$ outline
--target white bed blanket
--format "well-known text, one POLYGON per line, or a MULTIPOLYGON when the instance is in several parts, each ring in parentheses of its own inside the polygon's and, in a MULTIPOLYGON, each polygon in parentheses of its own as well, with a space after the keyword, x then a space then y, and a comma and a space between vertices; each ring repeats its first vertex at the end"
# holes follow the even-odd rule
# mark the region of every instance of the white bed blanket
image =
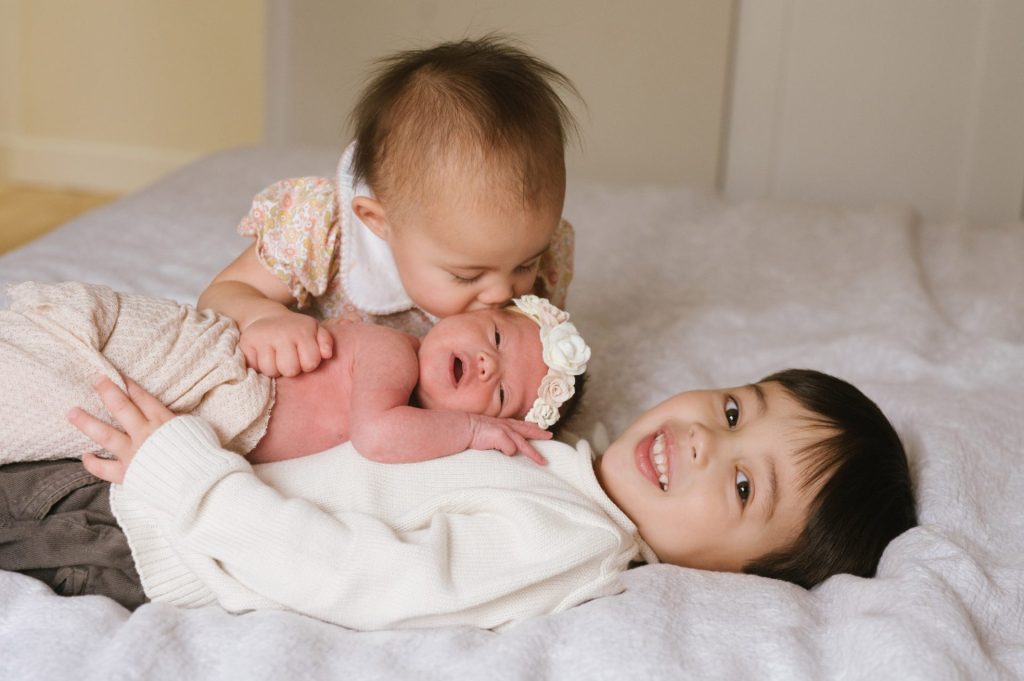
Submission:
MULTIPOLYGON (((923 222, 898 207, 852 210, 766 202, 729 203, 700 191, 571 184, 565 215, 577 226, 577 273, 567 305, 594 349, 583 412, 571 425, 584 433, 602 421, 614 435, 646 407, 678 390, 749 382, 783 367, 813 367, 847 378, 878 402, 900 432, 910 457, 922 524, 888 546, 875 579, 836 576, 812 591, 761 578, 660 566, 643 566, 625 574, 626 592, 555 616, 537 618, 501 634, 465 628, 360 634, 289 613, 263 611, 234 617, 216 609, 182 610, 151 603, 130 614, 104 597, 60 598, 28 577, 0 572, 0 679, 213 678, 655 679, 710 678, 807 679, 1024 679, 1024 223, 987 226, 923 222)), ((292 175, 330 174, 337 157, 330 151, 244 149, 209 157, 141 192, 80 218, 42 239, 0 258, 0 281, 88 279, 124 290, 193 301, 208 280, 247 244, 233 232, 254 193, 273 180, 292 175)))

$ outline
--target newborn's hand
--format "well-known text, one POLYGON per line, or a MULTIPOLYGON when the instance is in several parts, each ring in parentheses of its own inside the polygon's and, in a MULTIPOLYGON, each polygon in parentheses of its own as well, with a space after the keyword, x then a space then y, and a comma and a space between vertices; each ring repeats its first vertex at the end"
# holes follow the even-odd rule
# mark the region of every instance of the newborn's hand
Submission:
POLYGON ((527 438, 547 440, 552 437, 549 432, 530 422, 507 418, 501 418, 479 415, 470 415, 471 431, 471 439, 469 447, 473 449, 493 449, 510 456, 522 453, 540 465, 546 465, 546 459, 528 442, 527 438))
POLYGON ((272 377, 284 376, 291 377, 316 369, 323 359, 329 359, 333 353, 333 336, 312 317, 288 310, 283 313, 257 319, 247 325, 241 332, 239 345, 250 367, 265 375, 272 377))
POLYGON ((68 411, 67 418, 74 426, 104 449, 114 455, 117 459, 103 459, 92 453, 86 454, 82 460, 84 467, 95 476, 112 483, 121 483, 128 467, 138 449, 151 434, 175 415, 158 400, 130 379, 125 380, 128 390, 127 395, 106 376, 102 376, 94 384, 102 402, 117 423, 124 428, 123 432, 76 407, 68 411))

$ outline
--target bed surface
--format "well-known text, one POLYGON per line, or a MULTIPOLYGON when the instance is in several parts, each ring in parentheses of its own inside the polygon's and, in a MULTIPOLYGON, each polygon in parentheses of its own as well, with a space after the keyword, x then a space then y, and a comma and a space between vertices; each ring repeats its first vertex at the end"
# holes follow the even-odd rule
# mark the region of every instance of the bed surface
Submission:
MULTIPOLYGON (((856 210, 773 202, 730 203, 702 191, 571 183, 565 213, 577 229, 577 271, 567 306, 594 350, 583 411, 570 426, 585 435, 602 422, 613 436, 653 403, 683 389, 742 384, 785 367, 813 367, 848 379, 877 401, 896 426, 909 453, 922 524, 888 546, 875 579, 836 576, 812 591, 766 579, 661 566, 642 566, 624 575, 625 593, 496 633, 468 628, 360 633, 285 612, 256 612, 235 617, 216 609, 184 610, 152 603, 131 614, 104 597, 59 598, 29 577, 0 572, 0 679, 109 678, 508 678, 1016 679, 1024 677, 1024 272, 1024 222, 991 226, 920 222, 913 213, 895 206, 856 210)), ((80 280, 193 302, 208 280, 247 245, 233 230, 256 192, 277 178, 333 173, 337 151, 252 148, 212 155, 136 194, 76 219, 41 239, 0 258, 0 282, 80 280)))

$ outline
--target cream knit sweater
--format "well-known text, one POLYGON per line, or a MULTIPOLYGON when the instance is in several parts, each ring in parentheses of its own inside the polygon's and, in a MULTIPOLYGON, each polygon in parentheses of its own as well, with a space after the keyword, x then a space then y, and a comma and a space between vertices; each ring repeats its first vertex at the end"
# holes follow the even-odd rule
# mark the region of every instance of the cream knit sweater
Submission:
POLYGON ((191 607, 217 603, 233 613, 262 608, 287 609, 359 630, 469 624, 498 629, 532 616, 560 611, 585 601, 621 591, 619 576, 637 556, 656 562, 631 522, 605 495, 594 474, 589 446, 582 440, 577 448, 551 440, 534 443, 550 463, 541 467, 524 457, 477 450, 419 463, 385 464, 368 461, 346 443, 316 455, 251 467, 244 458, 219 448, 216 437, 202 420, 183 415, 166 423, 143 444, 129 468, 123 484, 111 488, 115 511, 128 539, 147 594, 155 600, 191 607))
POLYGON ((246 454, 266 431, 274 396, 274 381, 247 368, 238 344, 238 329, 229 318, 158 298, 117 293, 106 287, 80 283, 47 285, 28 282, 8 288, 10 308, 0 312, 0 463, 77 457, 98 447, 67 422, 64 414, 75 405, 110 421, 92 386, 93 375, 104 372, 123 388, 122 375, 132 378, 176 412, 197 414, 207 420, 227 448, 246 454))

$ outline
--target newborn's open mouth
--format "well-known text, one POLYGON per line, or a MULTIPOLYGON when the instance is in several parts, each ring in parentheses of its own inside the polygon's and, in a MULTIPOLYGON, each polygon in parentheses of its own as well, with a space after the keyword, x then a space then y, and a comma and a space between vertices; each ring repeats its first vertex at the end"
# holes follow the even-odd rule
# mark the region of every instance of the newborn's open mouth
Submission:
POLYGON ((453 376, 455 385, 457 388, 461 381, 463 374, 464 368, 463 361, 459 357, 455 356, 453 359, 453 376))

